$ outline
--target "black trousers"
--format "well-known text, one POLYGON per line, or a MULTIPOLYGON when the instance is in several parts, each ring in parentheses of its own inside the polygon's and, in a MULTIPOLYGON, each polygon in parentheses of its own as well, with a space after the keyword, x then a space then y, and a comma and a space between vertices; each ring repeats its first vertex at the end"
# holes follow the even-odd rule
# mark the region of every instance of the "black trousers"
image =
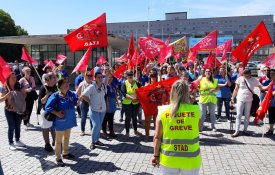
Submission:
POLYGON ((28 112, 28 119, 24 120, 24 125, 28 125, 26 124, 29 123, 33 108, 34 102, 35 101, 31 98, 30 93, 27 93, 26 100, 25 98, 26 104, 26 112, 28 112))
POLYGON ((130 125, 132 119, 132 121, 133 127, 136 132, 137 130, 137 118, 140 106, 140 104, 136 104, 136 105, 133 104, 125 105, 123 103, 123 107, 125 112, 125 125, 126 133, 129 133, 130 125))
POLYGON ((110 133, 114 132, 113 127, 114 113, 107 113, 106 111, 105 115, 102 125, 102 130, 105 134, 106 132, 107 124, 108 122, 108 125, 110 133))

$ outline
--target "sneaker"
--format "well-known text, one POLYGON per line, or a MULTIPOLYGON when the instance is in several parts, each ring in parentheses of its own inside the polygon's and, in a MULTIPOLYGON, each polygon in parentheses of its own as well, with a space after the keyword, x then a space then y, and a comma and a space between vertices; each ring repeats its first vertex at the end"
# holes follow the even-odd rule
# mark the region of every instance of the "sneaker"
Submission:
POLYGON ((11 151, 15 151, 17 149, 15 145, 13 143, 11 144, 10 144, 9 148, 11 151))
POLYGON ((69 154, 61 156, 64 158, 62 159, 74 159, 76 157, 74 155, 69 153, 69 154))
POLYGON ((84 136, 85 134, 85 132, 81 132, 80 136, 84 136))
POLYGON ((45 144, 45 148, 44 149, 48 152, 52 152, 53 150, 52 146, 49 144, 45 144))
POLYGON ((58 161, 57 159, 57 165, 61 167, 64 167, 65 165, 65 163, 61 160, 63 159, 59 159, 58 161))
POLYGON ((123 118, 122 117, 119 121, 119 122, 123 122, 123 118))
POLYGON ((92 143, 90 147, 91 150, 94 150, 96 147, 95 143, 92 143))
POLYGON ((105 146, 104 145, 102 142, 98 141, 94 144, 101 146, 105 146))
POLYGON ((272 130, 268 130, 265 134, 265 136, 268 136, 273 135, 273 131, 272 130))
POLYGON ((136 131, 134 131, 134 134, 137 136, 142 136, 142 134, 140 132, 136 131))
POLYGON ((15 144, 15 146, 20 147, 25 147, 26 145, 20 141, 16 141, 15 144))
POLYGON ((239 132, 236 132, 230 136, 234 138, 239 136, 239 132))

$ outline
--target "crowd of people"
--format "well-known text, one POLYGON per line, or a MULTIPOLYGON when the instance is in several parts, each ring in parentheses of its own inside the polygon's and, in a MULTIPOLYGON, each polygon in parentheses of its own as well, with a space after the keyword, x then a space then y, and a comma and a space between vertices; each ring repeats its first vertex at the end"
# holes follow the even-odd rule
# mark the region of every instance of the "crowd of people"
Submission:
MULTIPOLYGON (((250 69, 243 69, 241 63, 233 66, 225 63, 216 68, 206 67, 202 60, 194 63, 188 63, 178 62, 174 64, 165 63, 161 65, 149 63, 144 67, 139 66, 134 69, 123 72, 121 78, 113 76, 120 66, 117 62, 112 68, 107 63, 101 66, 97 65, 94 69, 80 72, 75 80, 75 89, 70 89, 69 75, 61 64, 56 70, 46 67, 42 76, 42 84, 37 95, 37 87, 31 65, 27 65, 21 70, 15 65, 2 90, 0 100, 5 103, 5 114, 8 125, 8 140, 11 150, 15 150, 19 147, 25 146, 19 137, 22 119, 26 131, 32 126, 30 118, 37 99, 37 113, 42 115, 42 134, 45 144, 45 150, 50 152, 55 151, 56 161, 59 166, 65 166, 64 159, 74 159, 74 155, 70 153, 69 148, 71 129, 77 125, 77 113, 81 119, 81 132, 80 136, 91 135, 91 151, 103 145, 99 138, 109 139, 117 137, 114 122, 114 114, 120 106, 120 121, 125 123, 125 136, 130 137, 131 125, 135 135, 139 137, 143 135, 138 130, 139 123, 145 129, 145 139, 149 140, 151 123, 156 127, 154 142, 154 152, 153 165, 160 163, 165 167, 189 169, 199 169, 200 160, 199 145, 198 141, 199 131, 203 132, 206 126, 204 120, 210 115, 211 127, 213 133, 217 131, 216 122, 233 122, 230 118, 230 109, 236 108, 236 127, 232 137, 240 136, 241 117, 245 115, 243 134, 249 135, 248 129, 251 106, 255 87, 261 88, 261 101, 268 90, 270 82, 275 81, 275 70, 265 67, 263 76, 258 80, 251 76, 250 69), (142 116, 142 108, 136 93, 136 89, 164 80, 171 78, 176 76, 180 77, 172 87, 170 98, 171 104, 160 109, 152 116, 142 116), (171 155, 174 150, 169 143, 174 143, 173 139, 181 139, 181 137, 192 140, 187 151, 194 161, 185 165, 171 164, 171 155), (172 134, 169 128, 178 122, 176 116, 179 111, 183 114, 189 111, 195 111, 193 117, 184 119, 185 126, 180 128, 186 130, 190 134, 181 135, 178 130, 172 134), (86 128, 87 117, 91 127, 86 128), (224 104, 225 119, 222 114, 224 104), (51 132, 52 142, 50 139, 51 132)), ((275 101, 273 97, 269 110, 269 121, 270 127, 266 134, 268 136, 273 134, 273 126, 275 122, 275 101)), ((272 92, 275 96, 275 85, 272 92)), ((185 161, 186 158, 177 158, 185 161)), ((164 168, 164 171, 171 172, 164 168)))

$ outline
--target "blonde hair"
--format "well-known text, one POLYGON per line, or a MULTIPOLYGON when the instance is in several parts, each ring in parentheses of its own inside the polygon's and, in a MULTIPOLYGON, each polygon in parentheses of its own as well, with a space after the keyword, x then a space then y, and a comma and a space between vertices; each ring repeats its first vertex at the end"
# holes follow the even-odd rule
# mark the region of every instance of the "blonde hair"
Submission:
POLYGON ((171 107, 170 116, 171 118, 175 117, 177 112, 179 108, 181 103, 189 103, 189 88, 187 84, 187 83, 182 80, 177 80, 172 86, 170 94, 170 101, 171 107))

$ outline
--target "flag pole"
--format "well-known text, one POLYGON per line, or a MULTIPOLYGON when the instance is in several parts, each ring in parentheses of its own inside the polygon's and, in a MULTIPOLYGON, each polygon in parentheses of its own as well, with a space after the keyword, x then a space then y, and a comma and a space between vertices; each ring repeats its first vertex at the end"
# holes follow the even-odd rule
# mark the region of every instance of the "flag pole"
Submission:
POLYGON ((264 131, 266 122, 266 113, 265 116, 263 120, 264 124, 263 123, 262 136, 262 142, 261 143, 263 144, 264 135, 264 131))
POLYGON ((31 64, 34 69, 36 73, 39 78, 39 79, 46 90, 47 92, 48 90, 43 82, 41 77, 36 69, 33 65, 34 64, 31 64))

